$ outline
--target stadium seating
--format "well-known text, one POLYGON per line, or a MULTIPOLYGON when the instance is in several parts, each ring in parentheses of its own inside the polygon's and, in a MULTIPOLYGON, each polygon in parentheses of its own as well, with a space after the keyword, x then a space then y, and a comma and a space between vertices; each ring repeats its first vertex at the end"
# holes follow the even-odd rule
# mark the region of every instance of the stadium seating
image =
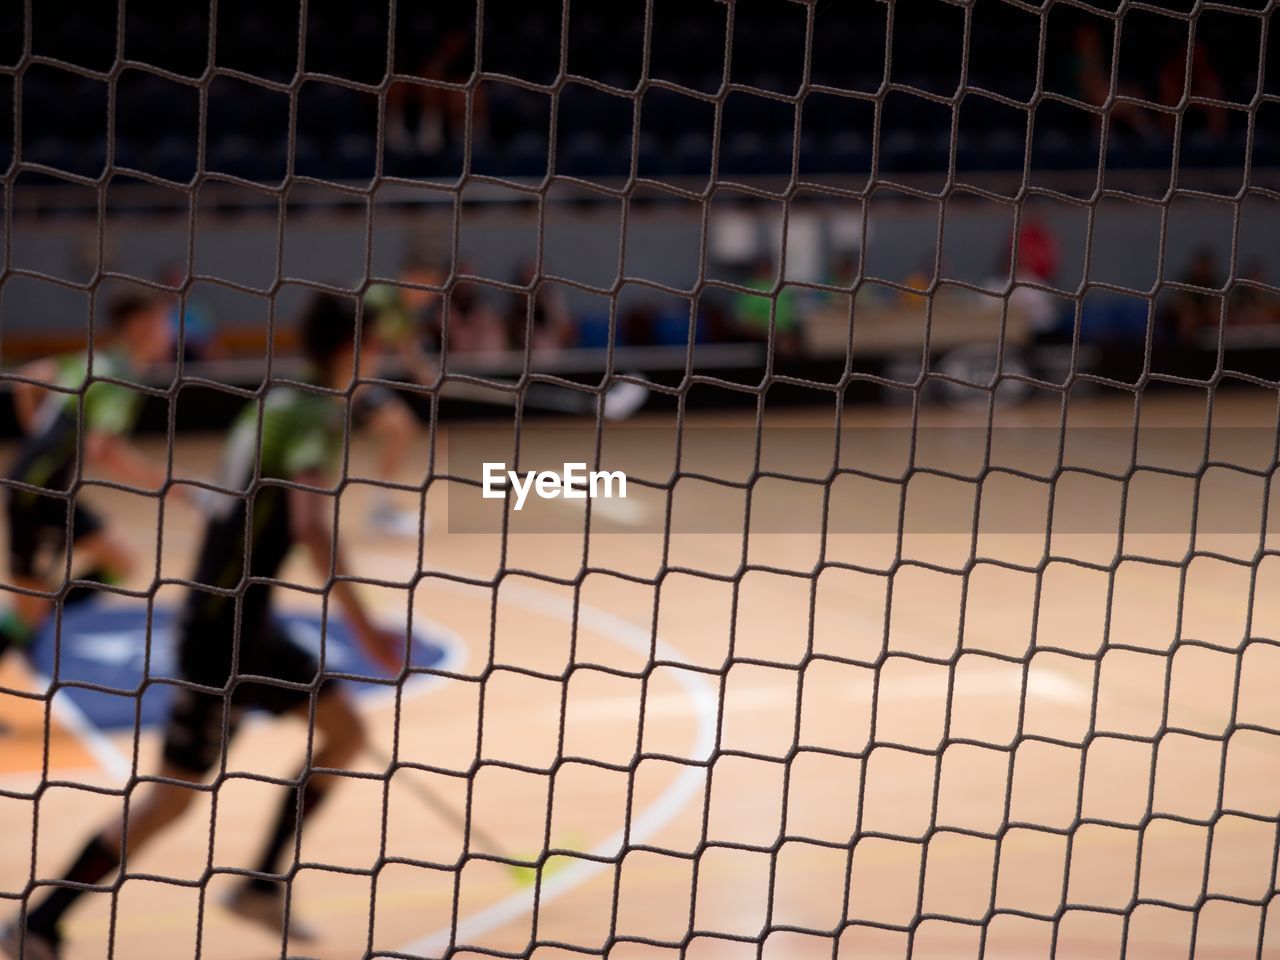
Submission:
MULTIPOLYGON (((322 179, 363 180, 373 175, 380 99, 350 83, 377 84, 385 74, 388 37, 384 11, 322 4, 309 14, 302 65, 310 75, 294 95, 269 85, 289 80, 298 66, 296 8, 239 3, 218 17, 214 66, 237 74, 217 73, 207 85, 207 169, 240 177, 276 180, 293 110, 299 172, 322 179)), ((506 26, 484 34, 479 88, 489 115, 472 136, 473 170, 501 177, 545 176, 552 96, 507 80, 552 85, 563 65, 570 81, 558 87, 557 173, 581 177, 622 176, 630 170, 636 100, 573 81, 579 76, 629 92, 641 88, 642 31, 637 20, 604 4, 571 8, 566 63, 560 65, 560 2, 486 5, 485 18, 506 26)), ((848 174, 869 169, 875 117, 871 102, 840 94, 882 94, 879 161, 888 172, 943 170, 950 161, 951 106, 914 91, 950 98, 961 88, 960 18, 924 22, 907 43, 898 30, 890 39, 892 70, 885 76, 886 26, 880 4, 825 12, 813 31, 809 76, 823 90, 806 92, 801 112, 801 171, 807 174, 848 174)), ((734 20, 731 39, 719 5, 676 10, 658 5, 650 45, 649 77, 710 95, 733 83, 720 108, 721 171, 734 177, 789 173, 797 107, 762 94, 799 93, 805 33, 799 6, 758 4, 734 20), (678 11, 680 30, 666 29, 678 11)), ((210 50, 208 13, 139 0, 124 24, 128 67, 115 82, 116 164, 184 183, 194 174, 200 110, 198 86, 152 72, 155 67, 196 79, 205 71, 210 50)), ((23 77, 22 159, 57 170, 94 177, 104 170, 107 83, 74 70, 100 70, 112 52, 99 41, 116 30, 112 4, 64 23, 40 18, 35 53, 71 65, 34 64, 23 77)), ((972 18, 970 49, 1013 52, 975 57, 961 104, 955 162, 959 171, 1021 169, 1030 111, 974 90, 1025 102, 1034 90, 1037 20, 1012 6, 997 5, 972 18)), ((718 112, 711 102, 649 85, 640 99, 640 169, 646 177, 706 175, 718 112)), ((1100 126, 1083 106, 1052 97, 1035 108, 1032 169, 1089 169, 1097 166, 1100 126)), ((465 3, 448 13, 425 4, 406 10, 396 23, 396 70, 419 74, 439 37, 476 29, 465 3)), ((1198 32, 1229 101, 1246 104, 1257 91, 1257 63, 1233 53, 1244 42, 1216 21, 1198 32)), ((1213 134, 1191 113, 1178 152, 1182 167, 1240 166, 1246 131, 1235 115, 1227 135, 1213 134)), ((386 171, 403 177, 455 177, 461 170, 461 147, 449 142, 433 152, 415 140, 386 146, 386 171)), ((1174 147, 1164 127, 1112 138, 1106 161, 1109 168, 1167 167, 1174 147)), ((1045 87, 1071 93, 1071 28, 1052 22, 1043 67, 1045 87)), ((1280 135, 1261 123, 1255 133, 1253 164, 1280 163, 1280 135)), ((0 130, 0 160, 10 157, 16 132, 0 130)))

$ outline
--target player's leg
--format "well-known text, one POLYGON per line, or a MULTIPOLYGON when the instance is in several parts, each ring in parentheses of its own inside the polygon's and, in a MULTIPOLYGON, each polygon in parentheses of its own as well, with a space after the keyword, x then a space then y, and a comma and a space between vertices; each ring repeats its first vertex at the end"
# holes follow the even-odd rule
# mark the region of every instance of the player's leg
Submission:
MULTIPOLYGON (((118 868, 127 846, 128 854, 136 854, 155 836, 184 813, 197 793, 192 787, 167 782, 149 782, 141 785, 142 794, 130 803, 127 820, 122 818, 106 826, 87 843, 62 878, 62 882, 89 885, 98 883, 118 868)), ((66 911, 84 891, 74 887, 58 886, 27 913, 28 929, 49 939, 56 938, 57 927, 66 911)), ((198 782, 201 775, 182 767, 165 764, 158 775, 167 780, 198 782)))
MULTIPOLYGON (((134 854, 185 811, 197 792, 184 784, 197 784, 216 765, 226 745, 223 735, 234 736, 244 711, 228 694, 201 692, 189 686, 179 686, 165 722, 160 778, 141 786, 126 818, 109 824, 87 843, 61 878, 63 884, 96 885, 117 869, 125 851, 134 854)), ((179 661, 183 679, 207 688, 225 687, 231 675, 236 603, 196 591, 190 592, 179 629, 179 661)), ((26 958, 56 957, 60 940, 59 923, 85 890, 60 884, 38 901, 30 902, 24 925, 9 928, 0 938, 0 949, 19 957, 17 942, 25 940, 26 958)), ((249 646, 260 640, 265 630, 250 625, 265 623, 263 601, 255 595, 241 640, 249 646)))
MULTIPOLYGON (((0 614, 0 654, 8 647, 26 647, 40 630, 52 610, 52 600, 45 595, 57 588, 51 577, 43 575, 37 565, 39 552, 43 544, 65 542, 67 530, 66 501, 59 498, 10 495, 7 505, 10 536, 9 566, 11 582, 19 589, 12 593, 12 601, 0 614)), ((132 570, 133 556, 128 544, 109 531, 99 517, 87 508, 73 502, 71 523, 72 557, 78 579, 107 584, 120 582, 132 570)), ((98 592, 86 584, 68 591, 63 605, 69 606, 93 598, 98 592)))
POLYGON ((16 589, 9 593, 10 601, 0 613, 0 657, 9 649, 24 649, 29 646, 51 609, 51 601, 37 594, 48 591, 48 585, 40 578, 11 572, 9 580, 16 589))
MULTIPOLYGON (((36 571, 37 555, 43 542, 67 540, 67 501, 48 497, 9 500, 9 577, 21 591, 14 591, 13 602, 0 613, 0 654, 8 646, 26 646, 45 623, 52 608, 52 599, 37 594, 50 592, 56 586, 36 571)), ((72 550, 73 576, 99 584, 119 584, 133 569, 133 551, 125 541, 108 528, 94 512, 78 503, 72 507, 72 550)), ((93 598, 98 591, 85 584, 68 590, 64 603, 67 607, 93 598)))
MULTIPOLYGON (((290 873, 295 838, 307 820, 315 814, 340 778, 316 771, 341 770, 349 766, 366 742, 363 725, 348 693, 334 682, 320 687, 312 714, 310 689, 320 669, 313 655, 294 644, 279 625, 273 626, 270 642, 245 651, 251 660, 244 665, 244 671, 300 685, 289 688, 272 684, 247 684, 240 689, 246 702, 279 715, 293 714, 310 723, 314 714, 315 748, 312 757, 296 776, 297 787, 286 791, 253 868, 263 876, 241 883, 224 903, 227 908, 243 918, 259 924, 276 936, 285 926, 285 900, 281 883, 290 873)), ((290 939, 302 941, 314 936, 291 909, 287 926, 290 939)))
MULTIPOLYGON (((310 764, 299 773, 297 789, 288 791, 263 847, 255 869, 264 874, 281 876, 286 873, 295 837, 305 820, 315 812, 341 778, 314 771, 347 769, 363 747, 366 740, 362 722, 349 696, 342 687, 330 685, 316 700, 314 720, 318 744, 310 764)), ((258 890, 273 891, 277 889, 275 881, 263 878, 253 881, 252 885, 258 890)), ((304 720, 310 718, 310 709, 304 705, 295 710, 304 720)))
POLYGON ((10 647, 22 649, 28 646, 43 624, 52 607, 52 601, 42 594, 50 593, 53 588, 40 573, 38 565, 41 547, 61 531, 65 536, 66 516, 66 501, 12 490, 6 491, 5 510, 9 531, 9 581, 16 589, 9 594, 9 601, 0 612, 0 654, 10 647))
MULTIPOLYGON (((73 562, 76 579, 107 585, 122 583, 132 571, 136 561, 131 546, 104 524, 98 516, 78 503, 73 512, 73 562)), ((93 598, 98 592, 92 586, 76 586, 68 591, 64 604, 71 605, 93 598)))
MULTIPOLYGON (((195 786, 215 764, 221 752, 225 697, 193 692, 184 688, 178 694, 166 725, 163 761, 158 780, 142 783, 129 806, 127 816, 105 826, 81 850, 50 892, 29 904, 24 924, 11 927, 0 935, 0 950, 7 950, 11 957, 21 956, 19 942, 25 942, 26 957, 56 958, 61 941, 59 927, 66 913, 86 891, 86 887, 97 885, 117 870, 126 854, 133 855, 185 812, 196 795, 195 786)), ((228 727, 233 734, 237 724, 234 715, 228 727)))

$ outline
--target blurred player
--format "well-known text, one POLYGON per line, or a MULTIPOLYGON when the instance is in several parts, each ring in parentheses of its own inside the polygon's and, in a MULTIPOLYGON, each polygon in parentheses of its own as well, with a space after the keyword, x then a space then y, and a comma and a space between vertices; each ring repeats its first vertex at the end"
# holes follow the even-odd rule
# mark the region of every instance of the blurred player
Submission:
MULTIPOLYGON (((373 285, 365 294, 365 306, 380 346, 397 353, 415 380, 420 380, 425 370, 425 360, 418 339, 422 336, 439 295, 426 287, 439 286, 443 276, 423 261, 409 259, 401 269, 401 278, 412 286, 373 285)), ((415 414, 404 400, 388 387, 378 384, 361 386, 356 393, 354 414, 358 425, 367 426, 378 444, 377 479, 391 482, 398 477, 418 428, 415 414)), ((377 487, 369 522, 374 531, 395 536, 418 537, 420 524, 419 512, 398 509, 388 488, 377 487)))
MULTIPOLYGON (((289 880, 293 840, 302 819, 313 814, 334 782, 316 769, 345 768, 364 745, 364 732, 348 694, 338 684, 320 684, 317 660, 294 644, 272 616, 271 585, 292 545, 304 545, 321 577, 343 576, 347 570, 328 520, 333 508, 329 477, 340 455, 344 415, 341 399, 295 387, 273 388, 261 405, 248 408, 233 427, 223 459, 223 485, 247 495, 220 497, 207 522, 194 580, 177 626, 177 652, 181 678, 204 689, 180 687, 166 723, 160 777, 176 782, 154 782, 132 801, 127 822, 111 823, 84 847, 62 878, 64 883, 95 885, 118 869, 124 854, 135 855, 152 836, 178 818, 197 794, 196 787, 218 764, 225 747, 223 729, 232 737, 248 708, 314 718, 315 747, 280 809, 255 867, 258 876, 239 885, 226 903, 233 912, 281 934, 285 911, 281 883, 289 880), (255 460, 262 482, 253 489, 255 460), (242 675, 267 680, 244 683, 242 675)), ((302 338, 317 387, 346 389, 353 374, 356 325, 355 305, 332 296, 318 296, 303 315, 302 338)), ((0 938, 0 950, 31 960, 50 960, 60 955, 59 921, 84 888, 58 885, 29 907, 24 928, 13 925, 0 938)), ((367 654, 392 675, 400 673, 407 639, 375 628, 352 584, 339 578, 328 587, 367 654)), ((307 939, 308 933, 292 920, 287 934, 294 939, 307 939)))
MULTIPOLYGON (((185 293, 180 292, 169 298, 169 323, 172 340, 176 344, 181 341, 183 358, 186 363, 203 362, 219 359, 224 353, 218 341, 215 317, 210 307, 194 289, 186 289, 185 293)), ((184 264, 175 264, 167 268, 161 278, 162 282, 176 291, 183 291, 187 284, 188 274, 184 264)))
POLYGON ((745 284, 753 293, 740 293, 736 295, 733 312, 739 332, 753 340, 766 341, 772 339, 777 350, 783 354, 796 354, 801 348, 799 311, 794 288, 783 284, 774 295, 773 291, 777 283, 777 265, 768 256, 762 256, 753 263, 751 276, 745 284))
MULTIPOLYGON (((93 380, 83 392, 83 415, 78 392, 49 391, 37 383, 14 383, 15 412, 25 436, 7 479, 27 486, 5 486, 5 505, 9 531, 9 562, 11 583, 24 590, 51 593, 58 589, 62 571, 59 555, 64 547, 70 550, 78 579, 108 584, 121 581, 133 567, 133 552, 98 516, 74 497, 65 496, 76 477, 82 439, 84 466, 130 486, 157 491, 167 480, 165 467, 144 457, 129 441, 143 401, 143 393, 99 378, 134 379, 147 367, 173 357, 166 303, 147 293, 124 293, 111 300, 107 310, 107 347, 93 352, 93 380), (68 510, 71 516, 68 545, 68 510)), ((10 646, 24 647, 37 634, 52 610, 52 599, 27 593, 14 593, 11 607, 0 613, 0 655, 10 646)), ((70 391, 81 391, 88 375, 88 356, 84 353, 34 362, 21 370, 22 376, 70 391)), ((64 603, 69 606, 95 595, 91 587, 76 587, 67 592, 64 603)))
MULTIPOLYGON (((495 359, 512 346, 502 319, 473 281, 450 282, 448 270, 412 256, 401 269, 400 284, 376 284, 365 295, 366 310, 376 318, 380 341, 394 347, 411 380, 420 386, 440 388, 439 358, 446 344, 449 355, 465 354, 474 360, 495 359)), ((575 336, 567 306, 557 303, 558 292, 544 285, 542 305, 534 304, 534 347, 540 349, 564 345, 575 336), (555 315, 545 313, 550 303, 555 315)), ((523 392, 521 401, 526 408, 594 416, 597 398, 589 393, 576 393, 545 384, 532 384, 523 392)), ((604 394, 604 418, 624 421, 644 406, 650 391, 636 382, 614 382, 604 394)), ((454 380, 438 396, 509 406, 515 403, 515 389, 508 393, 454 380)), ((523 338, 528 324, 528 295, 519 295, 518 319, 511 324, 523 338)), ((459 275, 474 275, 474 269, 464 261, 456 266, 459 275)), ((533 277, 527 272, 519 282, 528 285, 533 277)))
POLYGON ((511 282, 532 292, 510 295, 506 319, 508 346, 522 350, 528 341, 531 349, 546 351, 566 348, 573 345, 577 334, 564 292, 559 287, 544 283, 532 290, 538 275, 536 262, 528 259, 519 266, 511 282))

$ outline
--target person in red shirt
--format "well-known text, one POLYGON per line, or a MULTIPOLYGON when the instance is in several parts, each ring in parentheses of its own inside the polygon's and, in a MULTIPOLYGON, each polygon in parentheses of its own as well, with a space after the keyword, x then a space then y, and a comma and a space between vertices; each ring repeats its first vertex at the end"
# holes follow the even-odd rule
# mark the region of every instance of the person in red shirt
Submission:
MULTIPOLYGON (((1049 283, 1056 277, 1060 263, 1060 248, 1056 237, 1048 225, 1033 215, 1023 219, 1017 234, 1017 260, 1014 266, 1014 276, 1049 283)), ((1011 232, 1008 261, 1013 261, 1013 236, 1011 232)))

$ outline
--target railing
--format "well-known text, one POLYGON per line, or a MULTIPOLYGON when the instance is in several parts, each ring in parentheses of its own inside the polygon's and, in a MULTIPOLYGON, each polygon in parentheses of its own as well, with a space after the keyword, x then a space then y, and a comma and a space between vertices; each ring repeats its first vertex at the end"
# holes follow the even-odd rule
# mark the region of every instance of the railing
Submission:
MULTIPOLYGON (((507 206, 535 205, 547 194, 542 179, 471 176, 461 183, 456 179, 385 179, 376 183, 295 177, 278 185, 240 181, 218 174, 209 174, 195 186, 175 184, 172 189, 130 179, 126 171, 117 171, 101 182, 110 209, 136 215, 185 213, 192 207, 192 193, 198 189, 198 208, 211 210, 275 212, 284 198, 290 206, 329 210, 364 211, 371 202, 380 207, 412 209, 449 206, 463 192, 467 203, 507 206)), ((865 194, 869 179, 866 171, 804 176, 794 182, 783 176, 688 176, 628 179, 616 177, 583 178, 558 175, 552 178, 550 199, 561 203, 615 202, 626 194, 634 201, 701 198, 712 181, 717 189, 741 187, 746 195, 780 199, 794 191, 802 204, 821 202, 820 193, 835 199, 865 194)), ((1100 196, 1152 197, 1152 184, 1161 184, 1160 196, 1169 187, 1169 169, 1108 169, 1101 178, 1097 169, 1034 172, 1027 194, 1084 199, 1100 196)), ((964 194, 966 187, 1010 197, 1020 193, 1024 182, 1023 171, 959 172, 948 185, 945 171, 903 173, 880 171, 875 181, 877 193, 900 186, 904 197, 938 195, 942 192, 964 194)), ((78 184, 21 181, 3 198, 11 217, 100 216, 98 189, 78 184)), ((1185 195, 1198 193, 1232 196, 1242 190, 1240 168, 1186 168, 1179 170, 1176 192, 1185 195)), ((1248 187, 1280 191, 1280 168, 1251 169, 1248 187)))

